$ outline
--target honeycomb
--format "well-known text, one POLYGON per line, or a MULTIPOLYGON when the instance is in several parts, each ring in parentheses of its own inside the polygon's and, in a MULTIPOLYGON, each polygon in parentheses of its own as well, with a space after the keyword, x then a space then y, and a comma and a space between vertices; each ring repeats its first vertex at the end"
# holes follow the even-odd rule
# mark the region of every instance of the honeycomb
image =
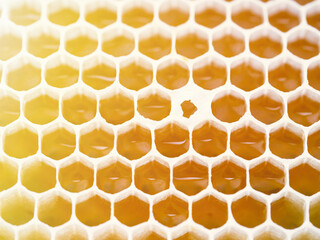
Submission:
POLYGON ((204 240, 315 240, 320 239, 320 34, 320 0, 313 0, 233 0, 80 0, 0 0, 0 239, 5 240, 204 240))

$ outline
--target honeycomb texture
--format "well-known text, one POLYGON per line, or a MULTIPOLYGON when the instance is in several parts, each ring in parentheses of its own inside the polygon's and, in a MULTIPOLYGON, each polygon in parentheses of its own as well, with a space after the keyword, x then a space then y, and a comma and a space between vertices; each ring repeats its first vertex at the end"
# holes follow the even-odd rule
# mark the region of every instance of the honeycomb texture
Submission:
POLYGON ((159 240, 163 239, 182 240, 271 240, 315 240, 320 238, 320 6, 320 0, 225 0, 67 0, 34 0, 0 1, 0 240, 159 240))

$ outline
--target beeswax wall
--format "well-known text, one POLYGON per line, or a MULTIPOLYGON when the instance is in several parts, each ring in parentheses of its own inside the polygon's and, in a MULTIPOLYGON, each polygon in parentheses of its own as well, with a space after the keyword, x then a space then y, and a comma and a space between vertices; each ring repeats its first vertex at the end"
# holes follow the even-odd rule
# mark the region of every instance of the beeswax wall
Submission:
POLYGON ((160 240, 164 239, 181 240, 320 240, 320 49, 320 0, 302 0, 236 0, 232 1, 206 0, 36 0, 14 1, 0 0, 0 240, 160 240))

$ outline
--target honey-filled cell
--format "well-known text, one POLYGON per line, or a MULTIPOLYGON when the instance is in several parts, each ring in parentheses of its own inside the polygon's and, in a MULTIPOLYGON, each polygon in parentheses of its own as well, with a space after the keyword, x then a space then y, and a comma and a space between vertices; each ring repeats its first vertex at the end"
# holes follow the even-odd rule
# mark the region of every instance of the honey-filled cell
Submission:
POLYGON ((223 56, 228 58, 233 57, 243 52, 245 49, 244 37, 242 33, 237 30, 233 29, 225 29, 225 31, 217 32, 219 33, 214 34, 212 42, 213 47, 215 51, 223 56))
POLYGON ((27 4, 26 2, 21 4, 17 5, 10 9, 9 14, 10 20, 17 24, 18 25, 27 26, 32 24, 39 20, 41 16, 41 13, 39 4, 27 4))
POLYGON ((278 29, 283 32, 286 32, 298 25, 300 22, 299 15, 299 9, 298 9, 290 4, 291 5, 281 5, 282 4, 279 5, 273 9, 270 8, 268 15, 269 20, 270 24, 278 29))
POLYGON ((62 26, 67 26, 77 21, 80 15, 79 12, 79 6, 76 5, 74 1, 69 1, 70 5, 68 7, 68 4, 64 6, 59 6, 59 0, 58 2, 57 0, 58 4, 56 2, 52 1, 48 6, 48 19, 53 23, 62 26))
POLYGON ((177 236, 173 236, 172 240, 196 240, 194 239, 199 240, 208 240, 208 238, 205 234, 201 233, 198 231, 197 233, 191 230, 187 231, 181 233, 181 230, 177 236))
POLYGON ((0 126, 3 127, 18 119, 20 115, 20 102, 19 97, 13 94, 5 92, 0 92, 0 126))
POLYGON ((82 227, 79 226, 81 225, 75 224, 73 223, 72 225, 71 223, 60 229, 56 232, 55 239, 56 240, 67 240, 65 239, 72 240, 89 240, 87 231, 82 227))
MULTIPOLYGON (((41 32, 36 35, 33 36, 32 33, 38 31, 40 31, 36 29, 32 30, 34 31, 30 31, 28 38, 28 52, 37 57, 44 58, 45 58, 58 51, 60 44, 59 34, 51 34, 41 33, 41 32)), ((55 30, 49 30, 55 33, 55 30)))
POLYGON ((133 237, 133 240, 163 240, 167 239, 166 234, 162 233, 163 232, 159 233, 156 231, 144 229, 144 231, 140 232, 133 237))
POLYGON ((226 10, 224 5, 222 4, 215 3, 210 5, 211 4, 206 4, 200 3, 196 6, 195 11, 195 21, 199 24, 206 27, 211 28, 213 28, 219 25, 226 20, 226 10))
POLYGON ((288 38, 287 49, 294 55, 299 58, 304 59, 309 59, 314 57, 318 55, 320 51, 318 41, 319 43, 319 36, 312 31, 308 30, 299 30, 296 32, 291 34, 288 38))
POLYGON ((114 5, 110 4, 106 7, 102 5, 99 7, 100 6, 95 6, 95 9, 89 9, 90 7, 90 3, 89 5, 88 3, 87 8, 88 9, 85 16, 85 20, 95 26, 101 29, 115 22, 117 19, 116 7, 114 5))
POLYGON ((134 36, 130 31, 122 29, 110 29, 105 32, 104 32, 102 37, 103 39, 102 46, 102 50, 103 52, 115 57, 119 57, 128 55, 134 50, 135 46, 135 41, 134 36))
POLYGON ((257 56, 261 58, 265 58, 268 59, 273 58, 280 54, 281 53, 283 49, 281 36, 276 32, 272 30, 269 30, 267 34, 263 32, 259 31, 253 32, 250 37, 249 46, 251 52, 257 56))
POLYGON ((73 55, 77 57, 83 57, 88 55, 92 53, 97 49, 98 43, 97 36, 95 32, 88 28, 82 27, 81 30, 77 28, 73 28, 69 29, 66 33, 65 48, 66 51, 73 55))
POLYGON ((50 230, 47 228, 39 224, 35 224, 22 228, 18 233, 18 239, 21 240, 35 240, 33 239, 42 240, 50 240, 51 238, 50 230))
POLYGON ((186 22, 189 18, 189 9, 187 4, 183 1, 179 1, 171 3, 170 1, 166 1, 160 5, 159 12, 159 16, 160 20, 167 24, 171 26, 176 27, 186 22))
POLYGON ((18 179, 18 166, 16 162, 6 158, 2 157, 0 159, 0 192, 2 191, 10 188, 16 184, 18 179))
POLYGON ((263 12, 260 6, 258 5, 251 4, 246 6, 244 3, 244 6, 234 6, 232 10, 232 21, 234 22, 241 27, 245 29, 248 29, 253 28, 263 23, 263 12))
POLYGON ((22 41, 21 36, 11 33, 2 33, 0 36, 0 60, 5 61, 13 57, 18 54, 21 50, 22 46, 22 41))
POLYGON ((123 12, 122 15, 122 22, 130 26, 135 28, 139 28, 149 23, 153 20, 153 6, 147 2, 143 0, 142 4, 135 4, 131 6, 126 7, 123 12))

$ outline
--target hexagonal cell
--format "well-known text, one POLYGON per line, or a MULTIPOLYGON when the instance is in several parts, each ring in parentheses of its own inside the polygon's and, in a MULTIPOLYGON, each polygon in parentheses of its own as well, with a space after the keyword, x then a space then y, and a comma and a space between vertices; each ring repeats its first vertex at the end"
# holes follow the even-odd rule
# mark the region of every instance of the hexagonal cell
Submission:
POLYGON ((163 57, 171 53, 171 48, 172 42, 171 37, 171 33, 163 29, 157 28, 154 26, 152 26, 147 29, 144 30, 139 36, 139 44, 138 46, 141 53, 155 60, 158 60, 163 57))
POLYGON ((79 147, 80 152, 81 152, 89 157, 94 158, 99 158, 104 156, 108 154, 113 149, 114 145, 114 134, 112 129, 108 127, 103 124, 98 122, 99 123, 94 123, 91 125, 83 127, 81 131, 80 130, 79 147))
POLYGON ((150 212, 149 209, 149 203, 147 199, 143 199, 140 197, 135 196, 137 195, 129 195, 124 197, 116 199, 116 200, 114 204, 114 215, 119 221, 127 226, 131 227, 147 221, 148 221, 150 212))
POLYGON ((51 192, 49 193, 44 195, 40 197, 38 205, 38 219, 42 222, 49 225, 49 226, 54 227, 59 226, 69 221, 71 217, 72 211, 72 207, 71 200, 68 196, 63 195, 59 192, 51 192))
POLYGON ((121 124, 133 118, 135 113, 134 106, 133 96, 128 94, 129 93, 117 89, 111 93, 100 99, 99 108, 100 113, 103 118, 108 122, 115 125, 121 124))
POLYGON ((198 109, 191 100, 187 100, 183 101, 180 105, 183 113, 183 117, 188 118, 194 114, 198 109))
POLYGON ((176 189, 190 196, 198 193, 207 188, 208 184, 208 169, 207 164, 195 158, 192 157, 177 163, 174 167, 173 172, 173 177, 172 181, 176 189))
POLYGON ((226 9, 224 5, 219 3, 206 2, 202 2, 197 5, 195 9, 195 19, 196 23, 209 28, 213 28, 219 25, 226 20, 226 9))
POLYGON ((78 57, 83 57, 88 55, 94 52, 97 48, 98 44, 97 35, 95 31, 91 29, 92 28, 76 26, 78 27, 70 28, 65 34, 66 41, 65 44, 65 50, 71 54, 78 57))
POLYGON ((153 75, 153 71, 152 64, 148 61, 142 58, 136 58, 134 59, 129 59, 126 61, 120 63, 119 78, 119 80, 120 84, 129 89, 137 91, 143 88, 144 88, 152 83, 153 75))
POLYGON ((34 216, 34 204, 35 206, 34 200, 31 194, 21 188, 16 189, 7 191, 4 195, 2 195, 0 200, 1 204, 0 208, 1 212, 0 214, 2 219, 7 222, 13 225, 22 225, 30 221, 34 216))
POLYGON ((88 4, 87 4, 85 10, 86 8, 85 20, 91 24, 99 28, 103 28, 113 23, 117 20, 117 12, 116 6, 112 4, 109 2, 102 2, 96 1, 96 3, 88 4))
POLYGON ((126 231, 123 230, 122 227, 121 227, 117 225, 108 225, 110 226, 105 226, 100 230, 96 231, 94 234, 93 240, 127 240, 128 238, 126 231))
POLYGON ((83 64, 84 69, 83 69, 81 77, 82 81, 86 84, 92 88, 96 90, 101 90, 108 87, 113 84, 116 78, 116 66, 114 62, 108 59, 103 59, 99 60, 99 56, 95 57, 94 57, 83 64))
POLYGON ((73 89, 69 92, 65 92, 62 98, 62 114, 65 119, 71 123, 76 125, 85 123, 91 120, 95 117, 96 113, 97 101, 95 95, 86 90, 82 89, 76 90, 78 89, 73 89))
POLYGON ((255 234, 254 240, 281 240, 286 238, 286 234, 279 230, 278 228, 267 226, 265 230, 263 227, 264 230, 257 231, 257 234, 255 234))
POLYGON ((307 11, 307 17, 306 15, 307 23, 311 26, 312 26, 318 30, 320 31, 320 22, 319 24, 320 16, 319 5, 312 8, 309 8, 307 11))
POLYGON ((80 15, 79 12, 79 8, 78 4, 74 1, 66 1, 68 2, 62 1, 52 1, 48 6, 48 18, 52 23, 63 26, 67 26, 77 21, 80 15))
POLYGON ((249 171, 250 177, 250 183, 253 189, 269 195, 275 193, 279 192, 284 186, 285 184, 285 174, 283 165, 271 159, 267 159, 257 164, 255 164, 251 167, 249 171))
POLYGON ((159 8, 159 16, 160 20, 169 25, 175 27, 180 25, 188 21, 189 17, 189 11, 190 11, 188 6, 185 2, 178 0, 176 1, 166 1, 161 4, 159 8))
POLYGON ((164 61, 158 65, 157 69, 156 78, 158 83, 164 87, 168 89, 173 90, 178 89, 184 86, 188 83, 190 77, 190 73, 188 67, 188 65, 183 61, 175 59, 171 59, 164 61))
POLYGON ((294 90, 302 84, 302 74, 301 65, 298 63, 294 62, 291 60, 284 60, 286 59, 275 62, 274 62, 269 65, 268 74, 268 80, 271 85, 277 89, 281 91, 286 92, 292 91, 294 90))
POLYGON ((240 164, 239 160, 227 158, 222 162, 214 166, 211 170, 211 181, 214 188, 219 191, 225 194, 233 194, 242 189, 246 186, 246 171, 245 166, 241 165, 237 165, 240 164))
POLYGON ((81 160, 82 159, 72 159, 67 161, 63 164, 60 167, 58 176, 60 185, 66 190, 70 192, 77 193, 92 187, 94 179, 94 173, 93 166, 90 162, 81 160))
POLYGON ((281 119, 284 113, 284 108, 283 101, 282 97, 275 92, 276 91, 268 90, 262 90, 250 96, 250 111, 253 117, 262 122, 266 124, 271 124, 281 119))
POLYGON ((309 131, 308 136, 307 143, 307 147, 309 154, 316 158, 316 159, 320 159, 320 130, 317 126, 316 128, 313 128, 309 131))
POLYGON ((31 94, 26 95, 24 103, 24 115, 27 119, 33 123, 43 125, 55 120, 59 115, 59 96, 57 96, 54 92, 44 91, 36 91, 34 92, 29 93, 31 94))
POLYGON ((269 147, 271 152, 277 156, 282 158, 289 159, 295 158, 299 156, 303 153, 304 149, 303 142, 304 142, 302 129, 298 128, 298 127, 291 124, 287 124, 285 125, 279 126, 275 128, 271 129, 269 136, 269 147))
POLYGON ((220 30, 214 34, 212 42, 213 47, 215 51, 222 55, 226 57, 233 57, 241 53, 245 50, 244 36, 241 32, 233 28, 227 28, 220 30))
POLYGON ((50 240, 51 238, 50 230, 42 225, 38 224, 31 224, 33 225, 29 225, 18 230, 18 239, 21 240, 31 240, 35 239, 44 240, 50 240))
POLYGON ((313 1, 315 0, 293 0, 296 2, 301 5, 305 5, 312 2, 313 1))
POLYGON ((0 126, 3 127, 18 119, 20 115, 20 102, 19 97, 11 93, 7 92, 2 92, 1 90, 0 95, 0 126))
POLYGON ((130 160, 135 160, 140 158, 147 154, 151 149, 152 140, 151 137, 151 133, 148 127, 145 127, 135 123, 132 124, 123 128, 118 131, 117 142, 117 150, 119 154, 125 157, 130 160))
POLYGON ((88 226, 96 226, 101 224, 109 220, 110 219, 111 207, 111 203, 106 199, 96 194, 92 194, 88 196, 85 195, 81 197, 78 198, 75 208, 75 213, 80 222, 88 226))
POLYGON ((312 240, 316 240, 320 238, 320 237, 319 233, 313 230, 314 229, 309 229, 307 228, 302 230, 301 230, 298 232, 294 234, 293 235, 291 239, 294 240, 306 240, 304 239, 312 240))
POLYGON ((124 7, 122 14, 122 22, 130 26, 135 28, 139 28, 153 21, 153 5, 148 2, 144 1, 138 3, 134 4, 135 3, 132 4, 128 3, 128 5, 124 7))
POLYGON ((196 84, 202 88, 207 90, 211 90, 219 87, 225 84, 227 79, 227 72, 225 63, 219 59, 207 59, 205 58, 193 64, 192 74, 192 78, 195 84, 196 84))
POLYGON ((311 199, 309 210, 309 219, 310 221, 315 227, 320 228, 320 203, 319 198, 317 198, 312 200, 311 199))
POLYGON ((98 167, 97 174, 97 187, 103 191, 112 194, 117 193, 127 188, 131 185, 132 179, 132 171, 130 165, 118 159, 110 159, 107 164, 105 164, 101 163, 98 167))
POLYGON ((134 36, 131 32, 126 29, 117 27, 118 28, 111 28, 106 31, 102 34, 102 51, 106 53, 115 57, 119 57, 123 56, 128 55, 134 50, 135 46, 135 40, 134 36))
POLYGON ((12 33, 1 33, 0 38, 0 60, 5 61, 13 57, 18 54, 21 50, 22 46, 22 40, 20 34, 12 33))
POLYGON ((41 147, 41 152, 48 157, 51 158, 55 160, 60 160, 68 156, 74 152, 76 145, 76 137, 74 132, 72 128, 68 125, 60 125, 62 124, 58 125, 59 126, 53 125, 46 129, 43 133, 41 147))
POLYGON ((25 158, 32 155, 36 154, 38 150, 38 135, 37 130, 30 126, 29 126, 22 122, 19 122, 14 125, 12 125, 8 128, 6 128, 3 134, 3 151, 9 156, 16 158, 25 158))
POLYGON ((304 201, 296 196, 289 192, 285 195, 278 199, 273 201, 271 204, 271 218, 273 222, 277 224, 286 229, 293 229, 297 228, 303 224, 304 220, 304 201))
POLYGON ((133 235, 133 240, 163 240, 168 239, 166 233, 158 231, 158 229, 153 227, 154 226, 150 226, 143 228, 138 232, 137 230, 137 233, 133 235))
POLYGON ((255 59, 251 58, 244 58, 239 61, 233 62, 231 66, 230 75, 230 80, 232 84, 241 89, 245 91, 251 91, 259 87, 264 84, 265 79, 264 76, 264 69, 263 64, 255 59))
POLYGON ((189 28, 182 31, 178 32, 176 38, 176 52, 181 55, 187 58, 192 59, 196 58, 204 54, 209 50, 207 33, 197 28, 189 28))
POLYGON ((249 3, 244 3, 233 6, 232 11, 232 21, 241 27, 245 29, 248 29, 253 28, 263 23, 263 11, 259 5, 251 3, 247 2, 249 3))
POLYGON ((136 166, 134 177, 135 185, 139 190, 152 195, 168 189, 170 184, 170 171, 169 167, 167 163, 156 158, 152 158, 136 166))
POLYGON ((209 229, 216 228, 218 228, 222 226, 227 222, 228 218, 228 207, 226 202, 212 195, 208 195, 204 197, 203 197, 199 200, 193 202, 192 207, 192 217, 195 222, 209 229))
POLYGON ((31 59, 18 59, 18 61, 13 62, 8 65, 8 70, 6 78, 6 82, 8 86, 15 90, 20 91, 25 91, 35 87, 36 86, 40 84, 41 80, 41 69, 38 62, 31 62, 31 59))
POLYGON ((232 228, 227 228, 223 230, 216 235, 215 240, 247 240, 248 238, 247 234, 246 233, 242 231, 237 228, 236 228, 230 227, 232 228))
POLYGON ((318 35, 315 33, 309 30, 301 29, 303 30, 298 30, 290 35, 288 37, 287 49, 293 54, 298 57, 304 59, 309 59, 318 55, 320 50, 319 49, 318 43, 320 39, 318 35))
POLYGON ((232 90, 230 90, 230 91, 217 93, 211 103, 211 107, 212 113, 216 118, 224 122, 228 122, 229 123, 237 121, 244 115, 246 111, 246 107, 245 98, 240 94, 232 90))
POLYGON ((17 24, 18 25, 27 26, 32 24, 40 19, 41 15, 41 6, 38 4, 32 3, 32 6, 31 4, 27 4, 27 1, 23 3, 17 4, 10 9, 9 14, 10 20, 17 24))
POLYGON ((194 128, 192 134, 192 145, 194 150, 200 154, 204 156, 211 157, 215 157, 221 154, 226 151, 227 145, 227 130, 221 125, 212 121, 208 121, 201 123, 194 128))
POLYGON ((288 102, 288 106, 287 108, 289 117, 295 122, 304 126, 309 126, 313 124, 319 120, 320 118, 320 111, 319 113, 320 105, 320 96, 313 92, 309 90, 304 90, 306 91, 301 91, 296 94, 293 96, 289 97, 288 102))
MULTIPOLYGON (((1 158, 0 159, 0 192, 2 191, 10 188, 16 184, 18 179, 18 166, 16 162, 3 157, 1 158)), ((1 234, 0 236, 1 238, 1 234)))
POLYGON ((278 29, 283 32, 286 32, 300 24, 300 16, 299 9, 298 9, 291 4, 285 3, 287 4, 279 4, 274 7, 269 8, 268 10, 268 14, 269 22, 270 24, 278 29))
POLYGON ((251 33, 249 43, 249 47, 251 52, 257 56, 263 58, 268 58, 266 59, 272 58, 278 55, 282 52, 282 42, 281 37, 278 33, 271 29, 261 29, 251 33))
POLYGON ((175 232, 173 235, 172 239, 175 240, 208 240, 208 239, 207 235, 200 231, 194 232, 196 231, 192 229, 188 229, 188 227, 184 229, 180 229, 180 230, 175 232), (181 231, 182 230, 184 231, 181 231))
POLYGON ((68 224, 62 228, 61 228, 57 231, 55 236, 55 240, 64 240, 68 239, 73 240, 89 240, 88 234, 86 230, 82 227, 80 227, 80 225, 69 223, 71 224, 68 224))
POLYGON ((189 138, 189 133, 188 129, 184 126, 181 125, 174 122, 170 122, 165 125, 156 129, 155 130, 155 144, 158 151, 163 155, 170 158, 177 157, 187 152, 189 148, 190 143, 189 138))
POLYGON ((253 228, 261 224, 266 221, 267 217, 267 209, 266 204, 259 199, 257 199, 255 195, 246 195, 232 202, 231 207, 232 213, 234 218, 236 222, 243 226, 250 228, 253 228))
POLYGON ((53 165, 48 161, 41 159, 33 159, 35 160, 28 161, 24 163, 20 173, 21 175, 21 184, 29 190, 34 192, 41 193, 46 191, 55 187, 56 183, 56 169, 54 165, 53 165))
POLYGON ((266 148, 266 138, 265 131, 257 125, 252 122, 247 122, 240 126, 232 129, 230 137, 230 147, 233 153, 240 157, 241 157, 247 160, 250 160, 258 157, 264 153, 266 148))
POLYGON ((312 162, 308 163, 302 163, 296 166, 292 167, 289 171, 289 183, 292 188, 297 191, 307 196, 310 196, 320 191, 320 177, 319 166, 312 162))
POLYGON ((164 196, 158 199, 158 202, 156 199, 153 208, 153 213, 155 220, 168 227, 173 227, 178 225, 185 221, 188 217, 189 216, 188 209, 188 202, 174 195, 167 195, 169 196, 164 196))
POLYGON ((317 61, 316 61, 312 63, 308 66, 307 73, 307 80, 310 86, 314 88, 315 89, 320 91, 320 81, 318 81, 320 78, 320 63, 317 61))
POLYGON ((137 110, 143 117, 157 121, 159 121, 163 119, 169 115, 171 111, 171 99, 170 95, 165 92, 160 90, 152 89, 151 91, 149 90, 141 94, 139 94, 137 102, 137 110))

